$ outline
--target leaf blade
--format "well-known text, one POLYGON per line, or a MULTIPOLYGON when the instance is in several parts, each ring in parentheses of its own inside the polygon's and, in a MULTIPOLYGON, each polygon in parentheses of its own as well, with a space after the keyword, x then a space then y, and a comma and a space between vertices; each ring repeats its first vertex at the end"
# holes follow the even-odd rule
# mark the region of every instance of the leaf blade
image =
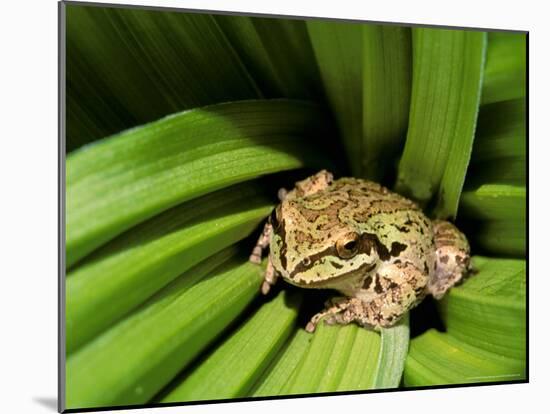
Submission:
POLYGON ((209 355, 205 359, 198 367, 183 378, 167 395, 162 398, 161 402, 175 402, 233 398, 246 396, 255 381, 273 358, 290 334, 297 318, 300 296, 295 294, 291 297, 282 291, 275 299, 263 305, 225 341, 209 355))
POLYGON ((145 404, 182 369, 234 319, 239 315, 258 293, 262 277, 256 266, 236 258, 226 261, 232 252, 221 252, 214 261, 223 263, 205 277, 212 265, 208 260, 200 264, 194 269, 185 274, 138 311, 101 335, 67 359, 66 367, 67 379, 67 406, 71 409, 114 405, 145 404))
POLYGON ((470 157, 480 97, 485 41, 485 33, 435 29, 413 28, 413 84, 409 128, 402 158, 399 164, 396 186, 397 191, 418 201, 425 206, 437 194, 435 216, 442 218, 454 218, 458 207, 458 202, 470 157))
POLYGON ((301 167, 306 163, 317 164, 324 158, 307 148, 307 139, 322 135, 323 122, 319 122, 320 113, 318 107, 312 104, 298 101, 272 100, 227 103, 180 113, 142 127, 127 131, 70 155, 67 160, 67 264, 70 266, 99 246, 134 225, 175 205, 219 188, 269 173, 301 167))
POLYGON ((246 183, 227 188, 176 207, 140 225, 106 245, 68 275, 66 282, 66 318, 67 352, 72 352, 111 325, 184 271, 208 256, 249 235, 272 208, 271 202, 263 196, 260 187, 254 183, 246 183))

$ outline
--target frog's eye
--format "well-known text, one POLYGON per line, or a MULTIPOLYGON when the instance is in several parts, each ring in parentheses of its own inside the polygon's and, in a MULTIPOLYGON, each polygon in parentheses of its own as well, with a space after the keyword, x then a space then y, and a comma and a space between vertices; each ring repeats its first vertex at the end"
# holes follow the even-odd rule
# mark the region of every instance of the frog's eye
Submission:
POLYGON ((277 207, 273 209, 269 217, 269 223, 274 227, 272 228, 277 229, 280 223, 279 216, 280 218, 280 205, 277 206, 277 207))
POLYGON ((336 246, 337 252, 339 256, 344 259, 350 258, 356 255, 358 251, 359 245, 359 234, 355 233, 349 233, 343 238, 337 241, 336 246))

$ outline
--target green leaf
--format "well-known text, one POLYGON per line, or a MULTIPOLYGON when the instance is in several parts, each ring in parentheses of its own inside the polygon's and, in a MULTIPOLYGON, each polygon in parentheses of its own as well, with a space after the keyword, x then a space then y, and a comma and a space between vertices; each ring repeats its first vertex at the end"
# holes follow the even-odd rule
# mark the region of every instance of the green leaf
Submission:
POLYGON ((67 351, 71 352, 112 324, 183 272, 206 257, 249 235, 268 214, 273 204, 262 195, 261 187, 256 183, 246 183, 216 192, 176 207, 134 228, 100 249, 67 276, 66 285, 66 313, 67 351))
POLYGON ((379 389, 382 388, 396 388, 399 384, 403 372, 409 345, 409 317, 407 313, 397 324, 390 328, 383 329, 381 332, 381 340, 380 351, 374 384, 373 388, 379 389))
POLYGON ((376 332, 365 329, 353 324, 342 326, 329 326, 321 322, 315 332, 310 347, 291 378, 283 390, 281 394, 298 394, 328 392, 343 390, 357 390, 370 388, 374 382, 375 374, 375 369, 378 359, 380 344, 380 335, 376 332))
POLYGON ((293 376, 298 364, 308 350, 313 336, 303 329, 297 329, 289 342, 280 353, 278 357, 271 364, 266 371, 264 377, 259 379, 258 383, 254 389, 250 394, 253 396, 271 396, 282 395, 282 392, 286 385, 293 376))
POLYGON ((225 341, 201 362, 197 368, 186 375, 161 401, 166 402, 175 402, 233 398, 246 396, 253 384, 279 350, 291 333, 296 321, 301 296, 296 294, 292 295, 282 292, 269 303, 263 305, 225 341))
POLYGON ((234 248, 212 257, 185 273, 134 313, 96 338, 90 343, 68 358, 66 366, 67 408, 81 408, 146 403, 181 370, 187 366, 209 343, 240 314, 258 293, 262 277, 260 268, 238 257, 227 261, 235 253, 234 248))
POLYGON ((460 217, 465 219, 467 225, 476 230, 469 233, 470 241, 475 242, 482 248, 489 252, 520 256, 524 256, 526 251, 526 188, 511 185, 493 184, 485 184, 474 190, 467 191, 462 195, 460 217))
POLYGON ((373 25, 362 25, 363 33, 363 146, 362 160, 364 169, 362 176, 379 182, 392 169, 395 160, 400 153, 407 132, 410 103, 412 78, 411 69, 411 29, 405 27, 373 25))
POLYGON ((319 165, 325 159, 311 147, 319 147, 323 131, 327 126, 318 107, 306 102, 283 100, 228 102, 227 103, 183 112, 109 138, 73 153, 67 158, 67 218, 66 229, 67 265, 70 266, 99 246, 131 227, 177 204, 223 187, 269 173, 301 167, 306 164, 319 165))
POLYGON ((487 57, 485 66, 482 96, 482 104, 486 104, 505 100, 514 99, 525 96, 526 84, 526 57, 527 35, 522 33, 489 32, 488 37, 487 57))
POLYGON ((404 383, 406 387, 419 386, 458 384, 468 384, 482 382, 490 382, 520 380, 525 378, 525 371, 524 362, 502 356, 474 347, 447 334, 432 329, 412 340, 404 372, 404 383))
POLYGON ((439 308, 448 333, 469 344, 491 352, 524 361, 526 356, 526 264, 524 260, 502 259, 495 259, 476 256, 473 261, 473 265, 477 273, 469 278, 466 283, 452 289, 439 304, 439 308))
POLYGON ((486 39, 486 34, 482 32, 418 28, 413 28, 413 81, 408 133, 404 151, 399 166, 396 187, 397 191, 418 201, 425 206, 435 196, 435 216, 442 218, 454 218, 458 207, 458 203, 471 153, 480 97, 486 39))
POLYGON ((380 161, 396 156, 405 133, 409 107, 411 77, 410 70, 410 29, 391 26, 364 25, 336 22, 308 20, 307 26, 330 105, 338 122, 342 139, 346 149, 351 171, 354 176, 376 179, 383 177, 391 163, 380 161))
POLYGON ((360 25, 345 23, 316 20, 307 20, 306 24, 326 93, 333 113, 338 123, 341 138, 345 147, 350 168, 353 174, 359 176, 362 170, 361 160, 362 146, 362 90, 361 86, 363 74, 361 65, 362 55, 362 30, 360 25))
POLYGON ((305 22, 301 20, 278 19, 244 16, 215 15, 215 19, 218 23, 263 93, 267 97, 281 97, 319 100, 322 96, 322 89, 320 77, 315 61, 305 22))
POLYGON ((354 324, 343 326, 329 326, 321 323, 315 332, 310 346, 294 372, 281 391, 282 394, 311 393, 360 390, 376 388, 394 388, 398 386, 403 370, 408 344, 409 331, 408 324, 408 318, 406 318, 394 327, 384 330, 381 334, 354 324))
POLYGON ((404 380, 406 386, 519 380, 525 378, 526 372, 525 360, 526 352, 526 271, 524 260, 494 259, 476 256, 472 259, 476 273, 468 278, 464 283, 450 290, 438 306, 447 329, 447 333, 441 333, 432 329, 412 340, 409 354, 406 361, 404 380))
POLYGON ((526 217, 526 188, 517 186, 497 184, 487 184, 479 187, 477 189, 464 192, 461 198, 461 215, 468 217, 473 217, 478 219, 493 220, 510 220, 524 222, 526 217))
POLYGON ((134 126, 143 124, 180 110, 221 102, 262 97, 257 87, 216 22, 213 15, 124 8, 115 8, 75 5, 68 4, 66 8, 67 26, 67 150, 72 150, 86 143, 134 126))
POLYGON ((485 183, 502 183, 526 186, 526 148, 525 99, 517 99, 510 101, 505 101, 483 106, 480 112, 475 144, 472 155, 472 162, 469 168, 469 176, 466 187, 470 187, 485 183))

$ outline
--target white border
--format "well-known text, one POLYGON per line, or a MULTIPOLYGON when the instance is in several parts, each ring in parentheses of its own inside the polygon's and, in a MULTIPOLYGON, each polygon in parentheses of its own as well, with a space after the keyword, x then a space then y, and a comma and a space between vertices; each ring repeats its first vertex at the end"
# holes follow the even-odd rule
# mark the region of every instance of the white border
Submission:
MULTIPOLYGON (((1 128, 0 174, 2 186, 0 208, 1 228, 0 273, 1 277, 2 355, 0 370, 4 386, 1 405, 4 412, 53 412, 57 388, 57 41, 57 5, 55 0, 23 0, 3 3, 0 26, 2 50, 0 102, 1 128)), ((549 155, 548 104, 545 99, 550 93, 548 86, 549 62, 548 15, 543 2, 522 0, 508 1, 376 1, 341 0, 329 2, 285 0, 255 1, 245 0, 115 1, 109 2, 162 6, 307 16, 317 16, 414 23, 530 30, 530 109, 530 293, 530 384, 284 400, 136 410, 140 413, 167 413, 256 412, 277 413, 287 410, 340 413, 356 408, 367 413, 396 412, 512 412, 523 411, 545 401, 548 372, 547 297, 549 276, 545 265, 546 235, 550 233, 546 211, 549 207, 546 175, 549 155)))

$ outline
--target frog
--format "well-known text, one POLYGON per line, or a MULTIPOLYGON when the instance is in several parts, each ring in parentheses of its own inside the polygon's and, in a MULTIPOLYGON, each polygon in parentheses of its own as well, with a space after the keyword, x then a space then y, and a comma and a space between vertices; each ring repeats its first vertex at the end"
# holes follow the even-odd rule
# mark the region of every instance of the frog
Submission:
POLYGON ((461 282, 471 271, 469 243, 464 234, 450 221, 428 218, 417 203, 375 182, 360 178, 346 177, 335 179, 333 174, 325 169, 298 182, 292 190, 280 189, 278 195, 280 203, 273 209, 251 253, 249 260, 260 265, 265 251, 270 249, 260 291, 266 296, 279 278, 292 285, 308 289, 331 289, 340 293, 327 301, 323 310, 312 316, 304 329, 313 333, 321 320, 330 325, 355 323, 365 328, 377 331, 393 326, 409 311, 430 295, 439 300, 454 286, 461 282))

